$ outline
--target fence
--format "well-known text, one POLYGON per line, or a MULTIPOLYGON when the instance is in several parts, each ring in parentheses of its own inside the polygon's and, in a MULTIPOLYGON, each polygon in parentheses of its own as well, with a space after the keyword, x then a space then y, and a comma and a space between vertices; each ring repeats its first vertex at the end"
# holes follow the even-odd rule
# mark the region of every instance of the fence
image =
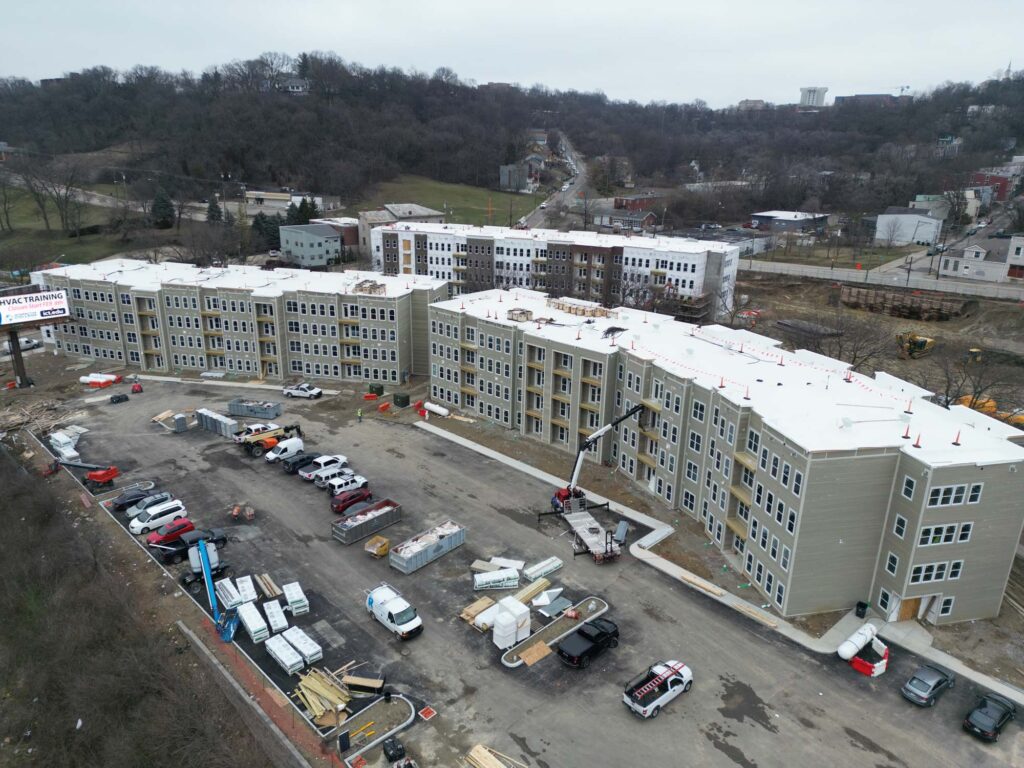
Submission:
POLYGON ((806 265, 778 262, 765 262, 746 258, 739 261, 739 269, 761 273, 791 275, 838 282, 871 284, 895 288, 908 287, 912 289, 927 290, 997 299, 1024 301, 1024 286, 969 282, 943 278, 910 276, 909 282, 904 271, 884 272, 806 265))

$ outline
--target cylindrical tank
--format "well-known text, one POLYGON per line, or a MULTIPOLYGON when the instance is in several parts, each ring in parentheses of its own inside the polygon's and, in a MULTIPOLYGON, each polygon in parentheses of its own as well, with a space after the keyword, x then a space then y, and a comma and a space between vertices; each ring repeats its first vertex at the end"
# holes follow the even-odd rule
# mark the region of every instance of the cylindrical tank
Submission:
POLYGON ((446 417, 450 415, 450 411, 445 407, 432 403, 428 402, 423 405, 424 409, 441 416, 446 417))
POLYGON ((873 624, 866 623, 838 647, 838 655, 844 660, 848 661, 872 641, 879 631, 873 624))

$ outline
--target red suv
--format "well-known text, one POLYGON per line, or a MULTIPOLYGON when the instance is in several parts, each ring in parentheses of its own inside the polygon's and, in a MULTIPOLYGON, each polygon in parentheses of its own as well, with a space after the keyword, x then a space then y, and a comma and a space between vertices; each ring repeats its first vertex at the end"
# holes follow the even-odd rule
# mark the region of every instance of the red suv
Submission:
POLYGON ((147 538, 147 544, 151 546, 162 545, 178 540, 182 535, 195 529, 193 522, 187 518, 183 518, 168 523, 157 530, 149 534, 147 538))
POLYGON ((332 498, 331 503, 331 511, 337 514, 341 514, 357 503, 372 500, 372 494, 369 488, 360 488, 344 492, 332 498))

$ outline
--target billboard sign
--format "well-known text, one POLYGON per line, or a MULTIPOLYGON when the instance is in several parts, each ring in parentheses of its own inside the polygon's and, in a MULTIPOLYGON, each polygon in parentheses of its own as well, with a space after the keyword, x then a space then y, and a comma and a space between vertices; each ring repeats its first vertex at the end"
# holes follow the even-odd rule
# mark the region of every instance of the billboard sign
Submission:
POLYGON ((56 290, 33 293, 8 295, 0 295, 0 327, 4 328, 14 325, 37 322, 44 322, 70 316, 66 292, 62 290, 56 290))

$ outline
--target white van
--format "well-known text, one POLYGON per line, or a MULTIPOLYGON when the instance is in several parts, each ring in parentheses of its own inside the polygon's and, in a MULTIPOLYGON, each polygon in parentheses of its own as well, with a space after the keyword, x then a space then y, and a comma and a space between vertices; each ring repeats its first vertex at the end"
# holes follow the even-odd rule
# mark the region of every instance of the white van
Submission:
POLYGON ((292 437, 279 442, 266 454, 265 459, 268 463, 274 463, 294 456, 304 451, 304 441, 299 437, 292 437))
MULTIPOLYGON (((37 339, 25 337, 19 337, 18 341, 21 351, 26 351, 41 347, 43 343, 37 339)), ((5 353, 10 354, 11 352, 11 345, 10 341, 4 341, 3 348, 5 353)))

